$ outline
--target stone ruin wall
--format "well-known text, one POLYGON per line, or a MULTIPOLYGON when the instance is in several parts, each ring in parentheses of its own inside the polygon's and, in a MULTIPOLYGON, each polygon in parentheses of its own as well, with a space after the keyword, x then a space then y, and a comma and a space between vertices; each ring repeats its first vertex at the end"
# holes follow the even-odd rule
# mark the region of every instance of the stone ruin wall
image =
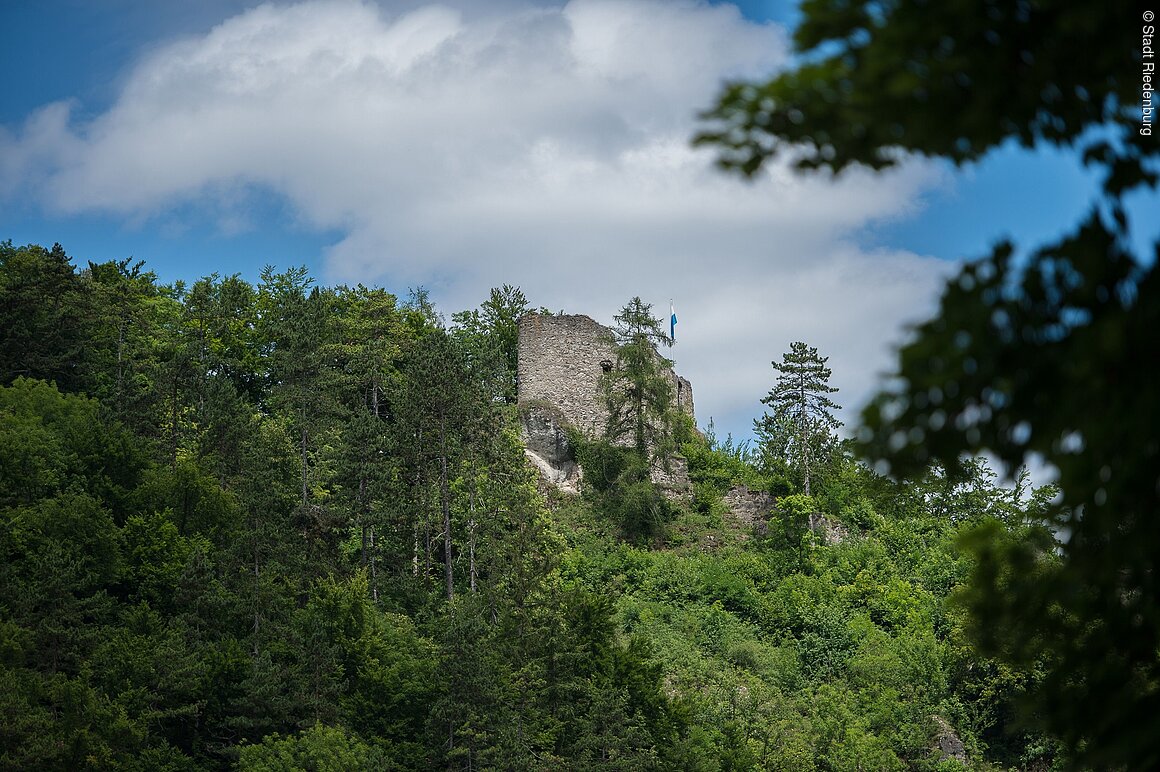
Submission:
MULTIPOLYGON (((522 405, 542 401, 555 407, 564 418, 575 427, 587 433, 598 435, 603 431, 607 415, 599 393, 599 381, 603 372, 602 361, 615 361, 613 346, 604 339, 611 335, 611 330, 585 315, 547 315, 531 313, 521 318, 519 325, 518 364, 518 400, 522 405)), ((691 383, 670 369, 668 373, 673 382, 677 405, 691 417, 695 417, 691 383)))
MULTIPOLYGON (((575 463, 564 430, 568 424, 591 436, 598 436, 604 431, 607 415, 600 393, 599 382, 604 370, 602 362, 612 363, 615 359, 610 330, 584 315, 545 315, 532 313, 522 317, 519 324, 518 365, 518 396, 522 419, 522 436, 529 459, 545 479, 560 490, 575 492, 579 490, 581 472, 575 463)), ((673 458, 671 472, 655 468, 652 475, 655 482, 674 496, 688 496, 690 486, 684 459, 673 458)), ((691 383, 669 369, 678 406, 692 418, 695 414, 691 383)))
POLYGON ((581 315, 552 316, 537 314, 526 314, 519 322, 518 363, 518 400, 520 404, 542 401, 555 407, 569 423, 587 433, 600 432, 607 415, 599 401, 599 379, 603 372, 600 362, 614 357, 611 345, 600 339, 607 330, 589 317, 581 315))

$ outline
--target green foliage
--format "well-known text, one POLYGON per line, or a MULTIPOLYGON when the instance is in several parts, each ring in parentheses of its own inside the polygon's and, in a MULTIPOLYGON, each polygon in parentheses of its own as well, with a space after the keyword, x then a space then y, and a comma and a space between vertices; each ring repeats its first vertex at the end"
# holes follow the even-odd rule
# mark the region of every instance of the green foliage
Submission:
POLYGON ((86 491, 105 500, 119 516, 125 512, 127 490, 135 485, 145 463, 142 450, 129 433, 116 423, 103 420, 98 402, 84 397, 62 393, 54 385, 19 377, 10 386, 0 388, 0 462, 6 473, 0 480, 0 506, 34 502, 70 489, 86 491))
POLYGON ((1037 541, 1018 549, 975 541, 982 562, 1007 565, 993 570, 1005 580, 979 575, 979 583, 991 591, 972 596, 972 605, 981 620, 1010 619, 1010 639, 984 638, 984 650, 1027 663, 1020 653, 1025 640, 1055 654, 1055 670, 1037 687, 1049 726, 1063 735, 1073 750, 1084 745, 1092 760, 1142 757, 1156 761, 1140 734, 1137 705, 1150 704, 1160 642, 1160 625, 1151 606, 1150 556, 1160 539, 1155 526, 1157 445, 1147 430, 1158 410, 1149 384, 1134 363, 1148 357, 1157 313, 1155 272, 1144 275, 1095 218, 1067 243, 1035 254, 1019 285, 1010 286, 1012 252, 1003 248, 990 260, 969 268, 945 292, 940 319, 921 327, 917 341, 902 351, 902 368, 908 379, 907 390, 884 396, 867 416, 876 431, 866 438, 877 449, 901 435, 890 457, 904 471, 929 454, 948 466, 956 464, 958 450, 991 449, 1009 464, 1018 464, 1031 453, 1043 454, 1059 468, 1060 506, 1047 511, 1045 521, 1070 534, 1058 563, 1051 556, 1057 548, 1037 541), (1117 710, 1088 715, 1082 707, 1110 701, 1117 710), (1096 402, 1124 412, 1091 411, 1096 402), (894 423, 881 418, 887 410, 899 413, 894 423), (921 448, 906 436, 925 437, 921 448), (946 395, 931 403, 927 394, 946 395))
POLYGON ((1055 0, 985 9, 967 0, 932 5, 916 0, 900 0, 881 7, 866 0, 844 3, 813 0, 802 5, 803 18, 793 37, 803 63, 765 83, 728 84, 713 108, 702 116, 710 124, 695 141, 719 148, 721 166, 752 175, 771 159, 785 154, 801 169, 827 168, 839 171, 854 163, 881 169, 901 160, 896 148, 962 163, 974 160, 1010 139, 1028 147, 1040 144, 1069 145, 1095 126, 1112 128, 1124 144, 1115 151, 1088 135, 1091 146, 1102 149, 1098 160, 1111 170, 1121 163, 1125 180, 1139 177, 1141 157, 1156 151, 1137 131, 1137 118, 1126 106, 1139 103, 1138 80, 1123 64, 1122 52, 1138 50, 1139 20, 1117 8, 1081 5, 1055 0), (1097 36, 1107 47, 1080 62, 1074 53, 1097 36))
POLYGON ((454 540, 452 516, 452 476, 457 466, 471 457, 480 436, 490 428, 490 407, 478 383, 471 378, 464 352, 445 330, 433 330, 418 341, 405 367, 403 384, 394 402, 396 414, 396 444, 406 460, 405 473, 416 481, 413 491, 425 497, 424 482, 435 485, 434 497, 440 517, 437 521, 430 510, 424 511, 424 573, 430 574, 433 564, 432 526, 442 530, 444 587, 449 600, 454 594, 454 540))
POLYGON ((674 505, 648 478, 647 469, 636 467, 622 475, 614 492, 605 499, 607 508, 629 540, 646 540, 658 538, 663 532, 664 526, 674 517, 674 505))
POLYGON ((504 284, 501 288, 493 288, 488 299, 478 309, 454 314, 452 332, 467 353, 471 368, 478 379, 487 384, 487 389, 492 398, 514 404, 516 400, 516 383, 518 367, 518 320, 530 310, 526 297, 519 287, 504 284))
POLYGON ((649 464, 658 463, 667 468, 669 457, 675 450, 674 426, 675 422, 674 385, 664 371, 674 364, 657 353, 656 345, 671 345, 660 320, 652 316, 651 306, 635 296, 614 318, 616 323, 612 335, 616 358, 611 369, 601 379, 601 390, 608 413, 604 436, 611 444, 628 440, 640 458, 649 464))
POLYGON ((632 299, 615 318, 617 324, 608 341, 614 347, 616 360, 601 378, 600 389, 608 415, 604 433, 598 440, 572 434, 570 440, 601 509, 616 523, 625 538, 642 543, 662 540, 666 526, 676 515, 677 509, 653 480, 655 470, 669 470, 671 459, 680 443, 694 436, 690 420, 678 413, 674 403, 674 386, 667 370, 673 363, 657 354, 657 344, 671 344, 659 320, 651 316, 651 306, 636 298, 632 299))
POLYGON ((575 433, 569 437, 579 463, 585 471, 585 478, 597 507, 618 527, 623 537, 633 542, 646 543, 662 539, 665 527, 676 515, 676 507, 651 479, 652 469, 634 448, 616 445, 606 439, 589 440, 575 433))
POLYGON ((705 435, 694 434, 680 446, 682 456, 686 459, 689 478, 693 485, 693 506, 700 511, 720 517, 724 509, 721 498, 729 489, 737 485, 745 485, 749 490, 762 491, 777 495, 789 493, 789 484, 784 475, 769 472, 768 468, 759 471, 756 466, 756 453, 748 447, 748 443, 735 444, 731 436, 720 443, 712 430, 712 421, 705 435))
POLYGON ((1129 246, 1143 238, 1159 253, 1147 222, 1132 228, 1123 202, 1130 193, 1156 188, 1158 147, 1139 125, 1139 62, 1139 52, 1140 22, 1127 8, 1049 0, 1000 6, 908 0, 891 4, 808 2, 795 39, 802 63, 764 84, 731 84, 705 118, 712 123, 697 141, 720 147, 720 164, 751 176, 775 156, 788 155, 799 169, 891 166, 909 152, 965 163, 1013 140, 1026 147, 1077 146, 1084 164, 1103 172, 1103 190, 1088 216, 1056 240, 1026 253, 1003 241, 948 282, 936 316, 920 326, 900 353, 896 383, 865 410, 861 448, 898 474, 917 478, 932 461, 958 477, 962 458, 988 450, 1011 471, 1038 456, 1059 469, 1059 505, 1035 514, 1041 525, 1067 536, 1059 545, 1038 530, 1013 536, 997 524, 980 530, 971 542, 979 566, 968 598, 982 650, 1025 670, 1035 655, 1049 664, 1028 695, 1042 728, 1057 735, 1079 762, 1101 767, 1152 768, 1160 764, 1154 737, 1160 730, 1160 625, 1152 559, 1160 542, 1157 508, 1159 399, 1142 363, 1156 361, 1160 302, 1155 254, 1133 255, 1129 246), (1084 40, 1099 38, 1100 50, 1078 58, 1084 40))
POLYGON ((827 384, 832 371, 824 365, 828 358, 819 356, 816 349, 799 341, 791 344, 791 350, 783 355, 782 361, 770 363, 779 374, 775 385, 761 402, 772 409, 754 422, 755 431, 761 443, 762 451, 774 468, 780 462, 791 462, 803 482, 803 491, 808 497, 811 493, 811 473, 834 452, 836 441, 833 432, 842 424, 833 415, 833 411, 840 409, 827 395, 838 391, 827 384))
POLYGON ((0 713, 4 718, 0 725, 0 769, 17 771, 37 768, 106 769, 131 758, 140 748, 141 730, 102 694, 85 683, 84 679, 58 673, 47 674, 28 669, 0 667, 0 713))
POLYGON ((307 686, 315 697, 325 701, 315 706, 316 720, 324 718, 318 711, 328 712, 327 720, 342 719, 342 723, 363 735, 389 742, 397 759, 423 751, 415 746, 415 739, 420 736, 425 718, 423 707, 434 698, 435 650, 431 643, 420 637, 407 617, 379 612, 371 601, 367 574, 362 570, 344 583, 331 578, 316 582, 311 600, 296 618, 294 628, 313 654, 314 664, 307 686))
POLYGON ((7 385, 18 377, 54 381, 67 391, 78 391, 90 386, 86 365, 90 336, 88 323, 92 308, 92 288, 75 271, 68 256, 58 243, 50 251, 35 245, 16 248, 9 239, 0 243, 0 385, 7 385))
MULTIPOLYGON (((939 769, 935 715, 958 732, 977 766, 1061 762, 1058 740, 1020 726, 1019 697, 1049 678, 1047 657, 1022 666, 978 655, 971 636, 987 637, 950 598, 960 592, 970 608, 989 601, 983 587, 1014 587, 1025 562, 1052 576, 1063 559, 1035 519, 1052 510, 1052 491, 1002 490, 984 464, 966 464, 959 478, 936 466, 908 484, 890 482, 836 451, 812 470, 812 496, 793 495, 792 472, 729 440, 702 439, 681 415, 642 454, 634 439, 572 440, 585 471, 584 496, 542 498, 535 470, 529 467, 490 350, 510 354, 514 316, 526 301, 506 287, 449 333, 423 292, 404 305, 383 290, 314 287, 305 271, 265 272, 260 287, 232 277, 161 289, 152 275, 123 260, 52 280, 88 297, 84 376, 62 385, 12 375, 0 394, 0 769, 77 768, 142 770, 249 769, 606 768, 635 769, 939 769), (721 494, 738 483, 778 496, 768 534, 760 539, 725 512, 721 494), (696 490, 695 512, 665 498, 650 478, 679 443, 696 490), (807 528, 817 514, 844 522, 853 535, 834 545, 807 528)), ((35 352, 46 369, 73 360, 61 338, 35 352)), ((49 253, 32 249, 12 258, 9 286, 49 253)))
POLYGON ((164 512, 182 536, 203 536, 220 545, 239 528, 241 517, 236 491, 223 489, 220 483, 199 466, 187 459, 180 459, 173 467, 155 467, 144 471, 140 483, 133 492, 130 505, 140 512, 164 512))
POLYGON ((141 433, 150 433, 148 418, 162 397, 156 383, 161 371, 157 356, 163 348, 164 329, 174 316, 176 304, 156 284, 156 275, 142 270, 144 263, 140 261, 130 266, 130 259, 99 264, 89 263, 87 274, 92 300, 92 317, 87 331, 91 338, 87 371, 91 372, 92 382, 87 391, 108 407, 113 417, 141 433))
POLYGON ((793 494, 779 499, 770 521, 769 540, 777 547, 791 551, 795 554, 799 567, 803 564, 811 542, 809 541, 811 520, 818 512, 815 501, 811 496, 803 494, 793 494))
POLYGON ((276 733, 266 737, 260 745, 245 745, 241 748, 237 769, 246 772, 282 772, 286 770, 313 770, 317 772, 330 772, 365 771, 403 768, 393 763, 385 754, 339 728, 319 724, 290 736, 282 736, 276 733))
POLYGON ((599 493, 607 493, 637 460, 632 449, 614 444, 604 439, 590 439, 575 430, 569 430, 568 435, 569 445, 573 448, 577 461, 584 470, 586 486, 599 493))
POLYGON ((182 537, 168 512, 155 512, 149 515, 135 514, 130 516, 120 531, 121 549, 125 564, 121 577, 131 598, 147 602, 155 607, 163 607, 173 595, 178 581, 194 550, 200 546, 192 539, 182 537))

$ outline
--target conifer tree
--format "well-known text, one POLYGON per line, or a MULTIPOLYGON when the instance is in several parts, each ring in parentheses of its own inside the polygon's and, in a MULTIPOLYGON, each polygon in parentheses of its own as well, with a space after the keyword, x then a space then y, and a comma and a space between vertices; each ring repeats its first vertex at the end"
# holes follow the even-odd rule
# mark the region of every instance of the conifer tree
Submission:
POLYGON ((652 307, 635 296, 614 318, 616 324, 611 335, 616 351, 616 361, 601 383, 608 413, 605 436, 611 443, 629 439, 640 458, 645 461, 658 460, 664 463, 671 448, 674 417, 673 405, 674 401, 673 384, 664 371, 674 363, 658 354, 656 344, 671 345, 660 320, 652 316, 652 307))
POLYGON ((300 493, 299 516, 302 525, 317 538, 331 538, 332 524, 317 498, 317 491, 323 484, 316 459, 338 408, 333 394, 338 375, 333 371, 335 326, 332 311, 334 307, 333 291, 315 288, 305 268, 292 268, 278 275, 268 266, 263 272, 258 296, 259 330, 268 353, 272 406, 283 413, 289 421, 298 444, 300 493))
POLYGON ((592 457, 583 462, 589 470, 601 469, 603 474, 592 474, 593 487, 603 495, 605 510, 617 520, 626 536, 637 538, 658 536, 664 522, 672 518, 673 508, 654 482, 653 473, 658 467, 668 471, 676 445, 677 414, 674 408, 674 387, 667 370, 673 363, 656 352, 656 344, 670 342, 660 320, 653 317, 650 306, 635 296, 615 317, 616 325, 606 340, 614 346, 616 362, 610 362, 600 384, 607 415, 604 437, 587 451, 592 457))
POLYGON ((779 373, 776 383, 762 402, 773 410, 755 421, 755 429, 767 445, 774 443, 781 445, 802 476, 804 494, 810 495, 811 472, 822 454, 832 445, 833 431, 842 425, 832 413, 841 408, 827 396, 839 390, 827 385, 832 371, 825 365, 829 357, 819 357, 817 349, 799 341, 791 344, 791 350, 783 355, 782 361, 770 363, 779 373))
POLYGON ((519 287, 506 284, 499 288, 491 288, 489 299, 483 302, 478 309, 454 313, 451 332, 464 350, 472 370, 485 384, 492 398, 511 404, 516 403, 518 358, 518 320, 530 310, 526 297, 519 287))
POLYGON ((58 243, 50 251, 40 246, 16 247, 9 240, 0 242, 0 384, 7 384, 21 376, 55 381, 64 392, 84 391, 89 385, 88 356, 86 351, 91 341, 89 323, 93 302, 91 284, 84 282, 74 269, 70 258, 58 243))

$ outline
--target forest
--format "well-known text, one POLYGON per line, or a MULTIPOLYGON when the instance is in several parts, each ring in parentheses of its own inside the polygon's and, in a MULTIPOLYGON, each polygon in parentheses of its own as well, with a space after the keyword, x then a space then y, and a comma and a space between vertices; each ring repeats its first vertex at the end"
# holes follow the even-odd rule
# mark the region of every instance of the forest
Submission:
POLYGON ((605 436, 571 436, 586 479, 580 496, 545 485, 524 458, 515 394, 516 321, 533 308, 517 287, 496 288, 477 308, 444 316, 420 289, 403 299, 377 287, 319 287, 304 269, 264 270, 256 286, 234 275, 163 286, 141 263, 78 264, 61 248, 3 243, 0 256, 0 768, 167 770, 525 769, 846 770, 1054 769, 1071 763, 1073 747, 1044 730, 1026 696, 1051 671, 1049 652, 1022 663, 982 651, 976 606, 989 543, 1033 544, 1045 572, 1059 560, 1058 544, 1044 517, 1058 496, 1052 487, 1031 490, 1025 475, 1006 485, 979 459, 950 471, 935 463, 904 479, 879 474, 838 437, 824 356, 799 341, 773 367, 755 444, 720 438, 674 412, 657 374, 662 326, 636 298, 615 319, 617 361, 602 389, 611 416, 605 436), (738 484, 769 495, 770 507, 748 523, 730 512, 722 497, 738 484), (667 497, 649 475, 674 457, 688 464, 692 494, 667 497))
POLYGON ((1010 148, 1073 155, 1097 187, 1085 212, 1031 246, 997 234, 986 254, 959 257, 931 318, 909 329, 890 380, 841 434, 825 356, 804 341, 784 341, 751 443, 720 436, 674 413, 664 378, 664 327, 637 297, 625 302, 608 341, 616 353, 598 394, 609 417, 603 432, 567 436, 585 478, 579 495, 546 486, 524 457, 517 383, 517 322, 537 302, 510 285, 447 318, 424 291, 318 285, 304 268, 264 269, 256 285, 235 274, 164 285, 142 262, 74 260, 63 248, 0 242, 0 769, 239 770, 1154 770, 1160 768, 1160 407, 1153 372, 1160 357, 1160 251, 1154 210, 1160 150, 1142 128, 1140 11, 1111 3, 806 0, 793 33, 793 61, 766 81, 725 83, 694 138, 726 171, 751 178, 773 165, 826 179, 851 168, 885 169, 918 157, 960 168, 1010 148), (1054 469, 1055 484, 1034 488, 1022 468, 1034 458, 1054 469), (687 468, 690 491, 675 496, 658 481, 676 464, 687 468), (740 490, 760 506, 739 517, 740 490))

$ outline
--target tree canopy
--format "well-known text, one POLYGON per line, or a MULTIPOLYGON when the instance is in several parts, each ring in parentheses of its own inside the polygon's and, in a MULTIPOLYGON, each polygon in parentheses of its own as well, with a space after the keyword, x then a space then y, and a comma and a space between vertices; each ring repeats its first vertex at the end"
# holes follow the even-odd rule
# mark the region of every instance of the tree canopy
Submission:
MULTIPOLYGON (((48 310, 17 301, 2 309, 21 336, 59 322, 62 334, 19 338, 37 351, 0 346, 0 688, 0 769, 196 770, 257 769, 891 769, 944 770, 964 759, 977 766, 1047 764, 1069 758, 1049 733, 1014 729, 1018 695, 1045 679, 1044 661, 1015 665, 983 655, 966 635, 971 623, 949 600, 973 571, 1008 578, 999 561, 964 550, 961 539, 977 530, 1002 548, 1044 544, 1040 571, 1056 571, 1060 560, 1033 521, 1049 508, 1051 491, 1003 491, 981 462, 954 478, 936 467, 901 485, 837 452, 815 455, 810 497, 780 470, 762 468, 744 446, 678 430, 666 446, 686 463, 693 494, 661 488, 629 427, 619 442, 581 447, 584 494, 556 492, 525 462, 517 407, 507 403, 511 358, 510 311, 525 304, 518 291, 502 288, 448 331, 424 292, 402 302, 383 288, 317 286, 304 270, 266 271, 257 287, 235 275, 164 287, 144 268, 122 260, 75 269, 64 251, 4 245, 0 289, 39 278, 41 297, 71 291, 84 305, 48 310), (809 533, 803 523, 819 515, 835 528, 809 533), (60 270, 29 272, 46 260, 60 270)), ((621 314, 622 367, 639 354, 640 376, 668 378, 650 337, 665 331, 636 299, 621 314)), ((634 380, 617 381, 629 409, 634 380)))
POLYGON ((1062 738, 1080 760, 1103 767, 1151 768, 1160 763, 1154 738, 1160 729, 1160 619, 1154 555, 1160 550, 1160 400, 1143 363, 1160 361, 1160 290, 1155 267, 1160 248, 1153 235, 1149 254, 1133 255, 1131 241, 1155 222, 1130 223, 1123 199, 1132 192, 1156 188, 1158 145, 1140 130, 1141 18, 1132 6, 1043 0, 1019 3, 815 1, 802 4, 803 21, 793 37, 803 63, 763 83, 732 83, 709 112, 698 142, 717 146, 721 165, 751 176, 773 158, 786 157, 799 169, 841 171, 853 163, 881 169, 915 153, 966 163, 1011 140, 1028 147, 1077 145, 1083 163, 1103 170, 1102 192, 1088 216, 1055 241, 1026 251, 1001 241, 988 256, 969 262, 946 285, 937 315, 917 328, 900 353, 896 384, 867 407, 859 437, 862 450, 900 475, 915 476, 932 461, 960 471, 962 455, 991 452, 1011 470, 1042 458, 1058 469, 1059 502, 1040 516, 1064 541, 1055 544, 1049 533, 1013 541, 985 531, 974 540, 980 560, 970 601, 979 644, 1020 664, 1046 656, 1048 673, 1032 694, 1041 723, 1062 738))

